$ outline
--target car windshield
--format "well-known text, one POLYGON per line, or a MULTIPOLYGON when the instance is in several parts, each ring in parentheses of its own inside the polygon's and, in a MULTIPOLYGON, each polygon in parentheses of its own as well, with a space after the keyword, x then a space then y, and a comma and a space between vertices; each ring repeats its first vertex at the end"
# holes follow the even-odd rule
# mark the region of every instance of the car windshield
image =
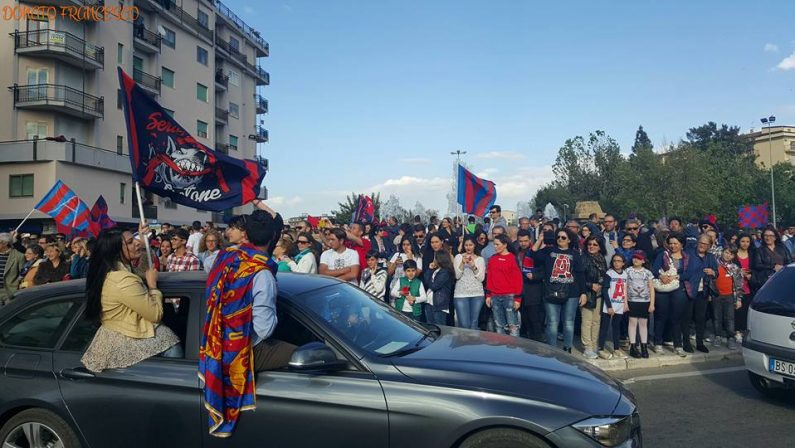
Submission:
POLYGON ((757 293, 753 300, 751 306, 754 310, 765 313, 789 317, 795 317, 795 287, 795 266, 790 266, 780 271, 770 278, 757 293))
POLYGON ((305 293, 295 298, 294 302, 300 305, 302 309, 312 313, 324 321, 341 337, 352 345, 372 354, 389 356, 415 348, 428 331, 396 312, 385 303, 348 284, 338 284, 305 293))

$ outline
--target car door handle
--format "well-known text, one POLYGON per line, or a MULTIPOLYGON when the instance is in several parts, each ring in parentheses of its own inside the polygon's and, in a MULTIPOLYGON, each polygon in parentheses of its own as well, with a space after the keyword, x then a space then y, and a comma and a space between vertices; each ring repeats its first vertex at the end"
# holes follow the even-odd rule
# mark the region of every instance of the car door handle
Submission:
POLYGON ((86 369, 82 367, 71 369, 65 369, 61 370, 60 375, 61 377, 65 378, 78 380, 79 379, 90 379, 95 378, 95 375, 86 369))

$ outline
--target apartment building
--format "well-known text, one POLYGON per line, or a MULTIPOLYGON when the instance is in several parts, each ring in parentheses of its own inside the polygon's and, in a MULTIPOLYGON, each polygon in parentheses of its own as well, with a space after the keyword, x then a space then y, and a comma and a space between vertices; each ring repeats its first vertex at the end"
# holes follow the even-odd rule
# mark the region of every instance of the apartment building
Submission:
POLYGON ((795 127, 791 126, 772 126, 769 128, 766 127, 760 130, 750 132, 747 136, 752 139, 756 163, 763 168, 768 169, 773 165, 782 162, 788 162, 795 165, 795 127))
MULTIPOLYGON (((239 158, 261 157, 258 147, 269 140, 263 121, 269 107, 262 90, 270 83, 269 74, 258 62, 269 55, 268 42, 219 0, 29 0, 22 2, 0 0, 0 7, 25 5, 82 6, 99 5, 137 7, 141 17, 133 21, 116 20, 75 22, 58 17, 36 16, 0 21, 0 137, 0 230, 16 225, 59 178, 72 188, 90 207, 101 193, 107 201, 111 218, 119 222, 135 223, 139 215, 128 155, 127 136, 116 69, 120 65, 184 127, 206 146, 239 158)), ((225 214, 245 212, 241 209, 218 213, 199 211, 147 193, 143 203, 146 219, 183 225, 194 220, 222 223, 225 214)), ((50 231, 55 223, 37 210, 31 217, 29 231, 50 231)))

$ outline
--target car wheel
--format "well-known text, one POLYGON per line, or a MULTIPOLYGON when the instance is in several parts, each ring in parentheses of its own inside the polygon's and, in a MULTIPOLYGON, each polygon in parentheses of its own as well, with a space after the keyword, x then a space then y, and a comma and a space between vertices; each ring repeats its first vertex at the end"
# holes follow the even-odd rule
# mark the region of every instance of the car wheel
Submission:
POLYGON ((519 430, 503 428, 497 428, 480 431, 474 434, 463 441, 458 448, 549 448, 550 446, 541 439, 529 433, 519 430))
POLYGON ((41 448, 51 447, 80 448, 81 444, 72 428, 62 419, 53 413, 43 409, 28 409, 17 414, 7 421, 0 429, 0 447, 18 447, 41 448))

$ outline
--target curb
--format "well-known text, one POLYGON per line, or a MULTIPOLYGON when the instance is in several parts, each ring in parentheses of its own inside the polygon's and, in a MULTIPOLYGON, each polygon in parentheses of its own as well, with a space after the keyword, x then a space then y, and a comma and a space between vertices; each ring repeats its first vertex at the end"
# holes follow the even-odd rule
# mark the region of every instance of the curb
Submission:
POLYGON ((682 358, 673 353, 669 352, 662 354, 651 354, 650 358, 644 359, 626 358, 628 359, 592 360, 585 360, 588 362, 600 368, 605 371, 615 371, 654 368, 670 366, 694 364, 716 361, 742 359, 742 350, 714 349, 710 348, 710 353, 705 354, 698 352, 691 354, 684 358, 682 358))

